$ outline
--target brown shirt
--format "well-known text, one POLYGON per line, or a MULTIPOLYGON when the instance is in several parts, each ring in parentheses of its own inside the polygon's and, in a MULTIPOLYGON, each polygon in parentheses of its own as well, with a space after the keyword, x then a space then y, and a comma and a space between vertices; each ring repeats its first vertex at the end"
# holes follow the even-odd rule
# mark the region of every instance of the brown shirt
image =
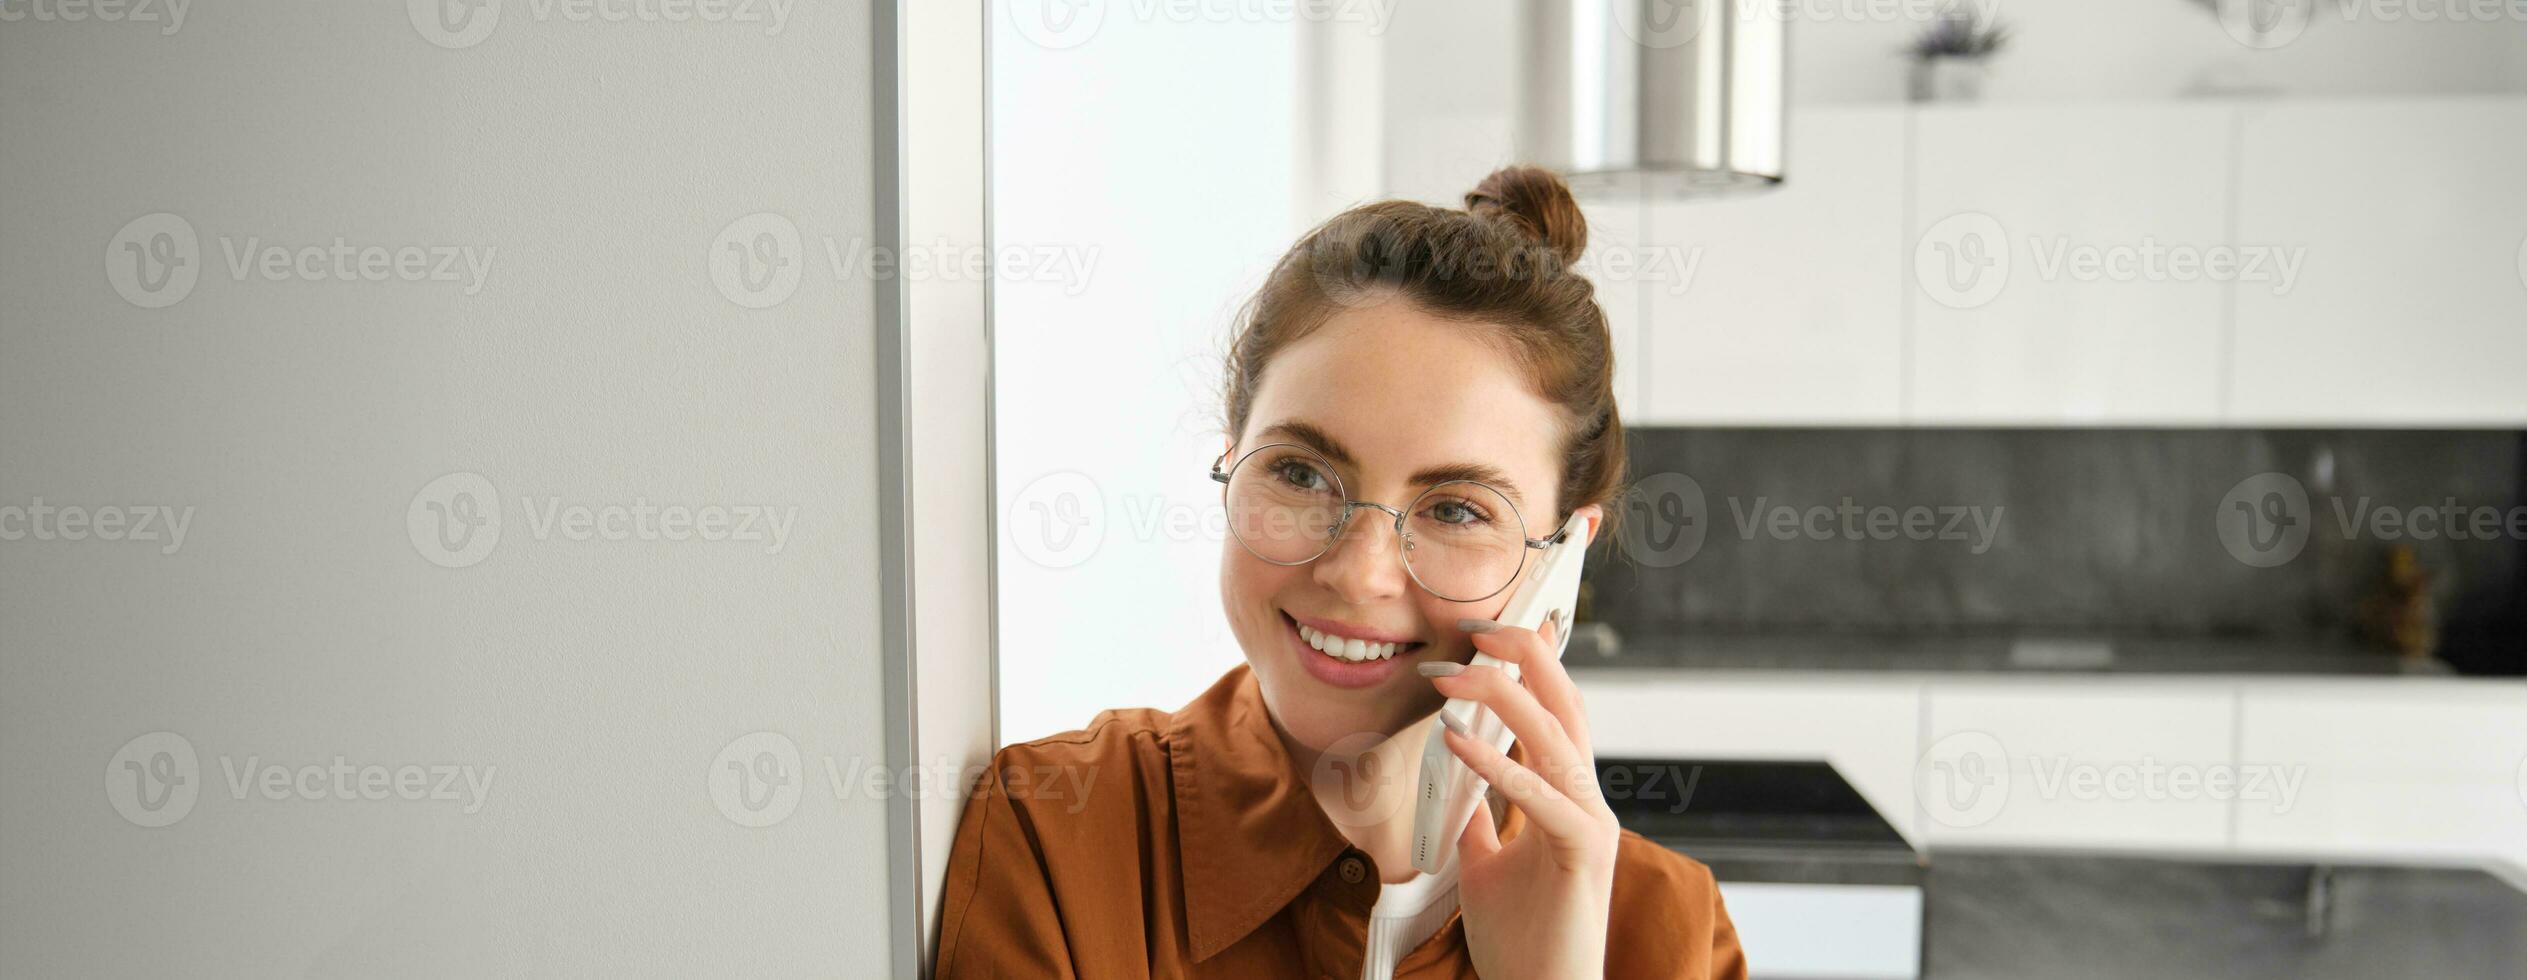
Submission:
MULTIPOLYGON (((1360 975, 1369 914, 1381 887, 1374 863, 1346 841, 1320 807, 1276 732, 1249 668, 1241 665, 1176 713, 1137 708, 1102 712, 1084 729, 1002 749, 965 808, 949 862, 937 959, 937 977, 1324 977, 1352 980, 1360 975)), ((1710 871, 1701 863, 1624 831, 1614 878, 1607 957, 1607 976, 1743 980, 1747 966, 1710 871)), ((1396 978, 1474 977, 1460 918, 1455 917, 1397 964, 1396 978)), ((1513 808, 1500 830, 1504 840, 1518 833, 1525 821, 1513 808)))

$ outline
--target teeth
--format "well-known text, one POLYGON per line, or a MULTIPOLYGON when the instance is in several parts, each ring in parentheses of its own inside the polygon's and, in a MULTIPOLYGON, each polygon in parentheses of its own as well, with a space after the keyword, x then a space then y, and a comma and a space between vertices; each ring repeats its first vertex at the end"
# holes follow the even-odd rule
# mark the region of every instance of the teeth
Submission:
POLYGON ((1313 648, 1330 656, 1354 662, 1385 659, 1393 656, 1401 645, 1389 642, 1372 643, 1356 638, 1343 638, 1324 633, 1300 624, 1298 630, 1303 640, 1313 648))

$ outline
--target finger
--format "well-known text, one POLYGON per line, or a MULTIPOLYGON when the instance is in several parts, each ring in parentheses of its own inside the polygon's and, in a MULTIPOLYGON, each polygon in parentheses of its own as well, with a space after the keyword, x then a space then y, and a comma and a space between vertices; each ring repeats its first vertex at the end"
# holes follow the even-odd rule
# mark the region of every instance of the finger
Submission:
POLYGON ((1476 647, 1502 661, 1520 663, 1522 681, 1544 707, 1559 720, 1572 742, 1582 754, 1594 758, 1583 701, 1577 687, 1557 653, 1565 615, 1557 613, 1556 617, 1548 619, 1545 628, 1532 634, 1539 642, 1532 646, 1515 642, 1497 643, 1507 654, 1484 648, 1484 634, 1474 636, 1476 647))
POLYGON ((1468 823, 1461 831, 1457 844, 1461 864, 1480 860, 1498 852, 1500 846, 1490 807, 1477 804, 1469 815, 1468 823))
POLYGON ((1560 721, 1542 707, 1532 692, 1509 678, 1503 670, 1491 667, 1468 667, 1455 675, 1433 678, 1434 687, 1445 696, 1478 702, 1498 716, 1519 742, 1527 748, 1528 757, 1549 773, 1566 774, 1572 766, 1585 762, 1560 721))
POLYGON ((1584 848, 1594 830, 1593 818, 1581 806, 1560 793, 1534 772, 1522 766, 1488 744, 1460 733, 1450 726, 1444 737, 1452 753, 1519 809, 1558 846, 1584 848))

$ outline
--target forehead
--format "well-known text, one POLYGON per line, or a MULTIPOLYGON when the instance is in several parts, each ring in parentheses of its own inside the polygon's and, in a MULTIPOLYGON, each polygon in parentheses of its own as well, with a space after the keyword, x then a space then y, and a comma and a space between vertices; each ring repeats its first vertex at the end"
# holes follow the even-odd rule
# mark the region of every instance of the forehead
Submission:
POLYGON ((1338 311, 1319 328, 1275 354, 1258 389, 1241 443, 1252 449, 1251 435, 1278 423, 1302 421, 1322 430, 1354 455, 1361 479, 1396 482, 1425 467, 1463 463, 1490 465, 1507 473, 1533 502, 1550 499, 1559 482, 1559 455, 1564 426, 1558 409, 1537 394, 1526 368, 1488 333, 1499 327, 1440 319, 1399 300, 1338 311))

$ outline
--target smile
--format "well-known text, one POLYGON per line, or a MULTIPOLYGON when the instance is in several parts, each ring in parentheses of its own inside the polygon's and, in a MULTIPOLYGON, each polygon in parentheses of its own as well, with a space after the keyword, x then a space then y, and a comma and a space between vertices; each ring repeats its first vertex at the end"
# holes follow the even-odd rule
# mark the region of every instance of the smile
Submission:
POLYGON ((1387 683, 1413 655, 1428 645, 1400 632, 1383 631, 1330 620, 1303 619, 1286 612, 1282 613, 1292 651, 1309 675, 1330 685, 1345 688, 1362 688, 1387 683))
POLYGON ((1300 636, 1313 648, 1328 655, 1355 662, 1386 659, 1392 657, 1399 649, 1411 645, 1392 642, 1370 642, 1357 638, 1346 638, 1319 631, 1300 623, 1297 627, 1300 636))

